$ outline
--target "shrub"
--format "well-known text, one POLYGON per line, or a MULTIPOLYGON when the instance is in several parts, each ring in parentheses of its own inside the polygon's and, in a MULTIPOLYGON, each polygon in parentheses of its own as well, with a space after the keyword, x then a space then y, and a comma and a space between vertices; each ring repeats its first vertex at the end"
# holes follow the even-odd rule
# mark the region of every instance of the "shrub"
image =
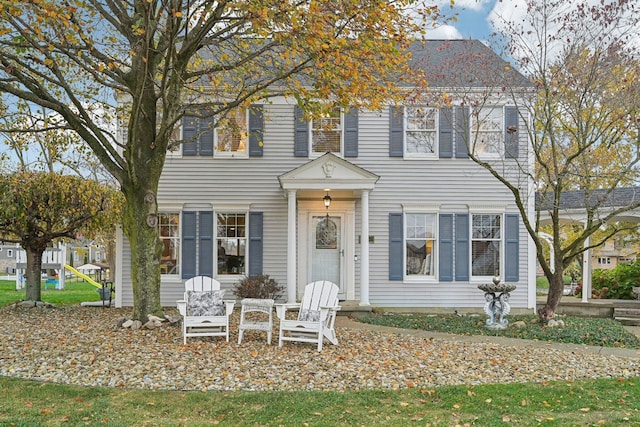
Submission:
POLYGON ((634 299, 632 288, 636 286, 640 286, 640 260, 630 264, 619 264, 614 269, 608 270, 602 270, 600 269, 594 270, 592 283, 593 291, 593 298, 628 299, 634 299))
POLYGON ((234 292, 237 297, 242 298, 274 299, 275 300, 281 297, 284 289, 273 279, 266 275, 255 275, 246 277, 234 285, 234 292))

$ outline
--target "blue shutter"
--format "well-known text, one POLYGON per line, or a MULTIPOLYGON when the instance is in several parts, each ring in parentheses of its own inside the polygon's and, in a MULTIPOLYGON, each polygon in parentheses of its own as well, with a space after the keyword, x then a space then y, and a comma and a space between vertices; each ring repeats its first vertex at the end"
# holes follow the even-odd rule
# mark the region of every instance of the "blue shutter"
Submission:
POLYGON ((456 158, 468 158, 468 145, 470 142, 470 111, 469 107, 455 107, 455 136, 456 158))
POLYGON ((358 157, 358 109, 352 108, 344 114, 344 157, 358 157))
POLYGON ((309 153, 309 122, 304 119, 304 111, 300 107, 296 106, 294 108, 294 157, 308 157, 309 153))
POLYGON ((505 128, 504 132, 505 146, 505 158, 518 158, 519 152, 519 114, 517 108, 513 106, 507 106, 505 109, 505 128))
POLYGON ((517 282, 519 279, 519 214, 505 214, 505 281, 510 282, 517 282))
POLYGON ((467 281, 470 279, 469 270, 470 266, 469 257, 469 214, 455 214, 455 277, 456 281, 467 281))
POLYGON ((263 105, 252 105, 249 110, 249 156, 254 157, 263 157, 263 132, 264 124, 263 105))
POLYGON ((439 230, 438 234, 439 240, 439 281, 453 281, 453 214, 441 214, 439 217, 439 230))
POLYGON ((183 212, 182 215, 182 259, 181 257, 182 275, 182 279, 188 279, 196 275, 196 220, 197 216, 196 212, 183 212))
POLYGON ((248 276, 263 274, 263 212, 249 212, 249 255, 248 276))
POLYGON ((200 119, 199 124, 199 154, 202 156, 213 156, 214 136, 214 121, 215 121, 213 117, 209 117, 200 119))
POLYGON ((185 156, 193 156, 197 155, 197 142, 196 138, 197 132, 197 120, 195 117, 187 116, 183 116, 182 121, 182 138, 184 142, 182 149, 182 154, 185 156))
POLYGON ((389 216, 389 279, 395 281, 403 280, 404 263, 403 258, 403 213, 390 213, 389 216))
POLYGON ((213 277, 213 243, 214 239, 213 232, 213 212, 208 211, 199 212, 199 233, 198 237, 199 247, 199 255, 198 259, 199 263, 199 270, 198 275, 213 277))
POLYGON ((390 106, 390 121, 389 144, 389 157, 403 157, 404 149, 404 107, 390 106))
POLYGON ((439 155, 440 158, 449 158, 453 157, 453 112, 451 107, 446 107, 439 110, 439 127, 438 131, 439 155))

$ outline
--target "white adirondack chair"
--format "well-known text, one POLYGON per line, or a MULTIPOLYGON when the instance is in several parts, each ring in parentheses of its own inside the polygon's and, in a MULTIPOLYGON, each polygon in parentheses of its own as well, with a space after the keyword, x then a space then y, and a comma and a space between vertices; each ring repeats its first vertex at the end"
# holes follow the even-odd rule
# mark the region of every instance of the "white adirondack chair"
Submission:
POLYGON ((340 308, 338 298, 339 289, 337 285, 328 281, 316 281, 306 285, 301 303, 276 304, 276 312, 280 321, 279 340, 279 347, 282 347, 284 341, 292 341, 317 343, 318 352, 322 350, 324 338, 335 345, 338 343, 334 327, 336 313, 340 308), (299 309, 297 319, 293 320, 286 319, 286 310, 297 307, 299 309))
POLYGON ((197 276, 185 281, 184 299, 177 301, 177 306, 183 318, 182 328, 184 344, 186 344, 187 337, 208 336, 224 336, 229 343, 229 318, 234 308, 235 300, 224 300, 224 290, 220 290, 220 282, 206 276, 197 276))

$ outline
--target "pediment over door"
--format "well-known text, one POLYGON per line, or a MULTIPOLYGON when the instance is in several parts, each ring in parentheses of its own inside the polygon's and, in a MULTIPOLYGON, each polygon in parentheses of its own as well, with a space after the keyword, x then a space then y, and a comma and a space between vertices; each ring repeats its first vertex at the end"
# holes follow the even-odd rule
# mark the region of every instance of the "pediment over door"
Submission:
POLYGON ((278 177, 282 190, 323 190, 327 189, 338 190, 372 190, 380 177, 350 162, 331 153, 327 153, 322 156, 281 175, 278 177))

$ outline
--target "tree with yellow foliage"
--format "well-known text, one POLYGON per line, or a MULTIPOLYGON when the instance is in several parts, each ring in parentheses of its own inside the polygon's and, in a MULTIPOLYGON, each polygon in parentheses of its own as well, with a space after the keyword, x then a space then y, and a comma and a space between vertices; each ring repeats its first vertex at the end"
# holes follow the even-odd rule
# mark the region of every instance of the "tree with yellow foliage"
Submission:
POLYGON ((44 172, 22 172, 0 175, 0 240, 6 242, 19 243, 26 252, 27 257, 26 278, 27 276, 26 301, 41 301, 41 280, 42 256, 48 245, 62 239, 75 239, 79 232, 91 237, 103 231, 110 231, 116 218, 120 217, 121 195, 111 188, 80 177, 44 172))
POLYGON ((63 126, 78 133, 120 185, 125 198, 123 230, 131 246, 134 307, 133 318, 145 320, 149 314, 161 315, 159 260, 162 248, 155 224, 157 186, 174 130, 188 108, 218 119, 232 108, 276 96, 292 97, 311 114, 333 106, 377 108, 399 96, 395 83, 400 75, 409 76, 408 55, 401 53, 407 42, 439 19, 438 9, 425 0, 321 0, 250 0, 246 1, 140 0, 106 1, 0 0, 0 90, 7 101, 11 96, 46 108, 63 117, 63 126), (121 139, 95 118, 118 118, 123 134, 121 139))
MULTIPOLYGON (((620 194, 635 194, 634 186, 640 178, 640 46, 637 38, 640 21, 640 11, 634 1, 614 0, 596 4, 582 0, 552 0, 548 1, 522 0, 523 20, 494 16, 503 29, 501 36, 507 41, 508 55, 516 61, 517 68, 531 79, 535 87, 528 93, 516 93, 505 87, 502 93, 477 97, 471 101, 474 108, 490 105, 495 96, 508 97, 519 106, 521 123, 526 125, 529 149, 514 159, 488 159, 476 150, 477 139, 470 138, 468 148, 470 158, 485 168, 512 192, 527 231, 535 245, 537 259, 550 285, 546 304, 538 311, 541 321, 546 321, 554 316, 563 293, 563 272, 572 262, 587 250, 601 245, 608 239, 620 232, 638 226, 627 222, 624 214, 640 206, 640 197, 620 198, 620 194), (552 236, 553 260, 547 259, 544 240, 537 234, 544 230, 552 236), (523 191, 525 181, 531 183, 538 195, 535 210, 528 204, 532 196, 523 191), (566 200, 568 190, 580 196, 580 200, 566 200), (574 217, 580 224, 572 224, 568 209, 575 209, 574 217), (543 212, 547 219, 541 222, 543 212)), ((511 138, 519 137, 515 128, 511 138)))

